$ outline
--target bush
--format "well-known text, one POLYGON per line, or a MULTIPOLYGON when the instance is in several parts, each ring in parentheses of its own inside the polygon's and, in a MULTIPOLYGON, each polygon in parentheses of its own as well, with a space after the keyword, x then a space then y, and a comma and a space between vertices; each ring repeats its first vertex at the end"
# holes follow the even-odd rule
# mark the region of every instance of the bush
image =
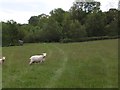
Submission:
POLYGON ((68 38, 63 38, 65 39, 60 39, 61 44, 62 43, 66 43, 73 42, 73 40, 68 38))
POLYGON ((60 42, 63 43, 76 42, 81 42, 90 41, 101 40, 112 39, 116 39, 120 37, 120 36, 103 36, 99 37, 87 37, 75 39, 68 39, 70 38, 61 39, 60 42))

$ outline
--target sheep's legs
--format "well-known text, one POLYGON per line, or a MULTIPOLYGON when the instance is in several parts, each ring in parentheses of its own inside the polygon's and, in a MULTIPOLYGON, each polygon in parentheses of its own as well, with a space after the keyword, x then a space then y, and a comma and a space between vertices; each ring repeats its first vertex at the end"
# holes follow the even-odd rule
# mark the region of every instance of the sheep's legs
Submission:
POLYGON ((29 65, 31 65, 33 62, 30 61, 29 65))
POLYGON ((42 61, 41 59, 40 63, 44 62, 42 61))
POLYGON ((39 64, 45 61, 45 58, 44 60, 36 61, 38 62, 32 61, 30 61, 29 64, 30 65, 33 63, 38 63, 39 64))
POLYGON ((39 64, 43 62, 41 61, 37 61, 39 62, 35 62, 39 64))

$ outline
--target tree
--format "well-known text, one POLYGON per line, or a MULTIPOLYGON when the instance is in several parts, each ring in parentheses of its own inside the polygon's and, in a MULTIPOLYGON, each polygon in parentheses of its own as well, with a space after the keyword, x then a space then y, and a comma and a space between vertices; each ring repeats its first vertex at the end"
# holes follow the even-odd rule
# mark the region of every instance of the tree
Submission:
POLYGON ((86 37, 87 35, 85 28, 85 26, 81 25, 78 20, 74 20, 76 21, 72 21, 70 24, 70 28, 69 33, 70 37, 68 38, 76 39, 83 38, 81 37, 86 37))
POLYGON ((37 16, 33 16, 28 20, 30 25, 36 26, 37 25, 39 21, 37 16))
POLYGON ((112 35, 118 35, 119 33, 119 14, 118 16, 119 12, 117 9, 109 9, 109 11, 104 13, 106 14, 106 24, 105 29, 106 35, 112 36, 110 35, 114 36, 112 35))
POLYGON ((64 18, 62 24, 62 38, 60 39, 69 38, 69 33, 68 33, 70 29, 70 25, 71 21, 72 20, 69 12, 67 12, 64 14, 64 18))
POLYGON ((87 16, 86 22, 85 26, 86 24, 86 29, 88 36, 91 36, 89 37, 94 36, 104 36, 105 34, 104 30, 105 24, 106 23, 105 20, 105 14, 101 12, 97 13, 92 13, 87 16))
POLYGON ((17 24, 15 21, 11 20, 7 22, 2 22, 2 32, 3 34, 2 39, 3 41, 3 45, 7 45, 11 44, 12 45, 16 45, 16 44, 19 39, 23 39, 25 43, 26 42, 58 42, 63 40, 67 41, 72 40, 78 41, 83 39, 85 37, 91 37, 110 36, 117 35, 117 32, 120 36, 119 24, 120 22, 120 16, 119 18, 120 11, 116 9, 112 9, 112 7, 109 11, 105 12, 102 12, 100 9, 100 2, 97 2, 93 0, 82 0, 85 2, 78 2, 76 1, 73 5, 69 10, 70 11, 65 11, 61 8, 56 8, 58 9, 51 10, 50 15, 47 15, 43 13, 37 16, 31 16, 28 24, 17 24))
MULTIPOLYGON (((120 10, 118 10, 118 35, 120 35, 120 10)), ((119 4, 120 6, 120 2, 119 0, 119 4)))
POLYGON ((85 22, 86 14, 87 16, 86 12, 81 9, 77 8, 74 4, 69 10, 71 18, 71 19, 76 20, 77 20, 82 24, 86 23, 85 22))
POLYGON ((109 9, 108 13, 107 11, 106 13, 105 11, 107 24, 109 24, 116 19, 117 21, 118 19, 118 10, 116 9, 109 9))
POLYGON ((3 25, 2 28, 2 34, 3 36, 2 37, 3 45, 10 45, 8 44, 12 45, 16 45, 19 39, 19 33, 18 29, 17 24, 15 21, 11 20, 6 23, 3 22, 2 25, 3 25))
POLYGON ((43 27, 43 31, 42 32, 44 40, 48 42, 58 42, 60 40, 61 36, 61 30, 62 32, 61 28, 62 29, 58 22, 53 18, 51 18, 53 17, 49 18, 48 23, 46 23, 43 27))
POLYGON ((62 33, 62 39, 69 38, 69 39, 73 39, 80 38, 86 36, 86 33, 85 26, 81 25, 81 24, 78 20, 74 20, 71 18, 69 13, 66 13, 64 19, 62 26, 63 26, 62 33))
POLYGON ((51 17, 55 19, 55 21, 57 21, 61 26, 64 18, 65 11, 61 8, 58 8, 53 10, 50 12, 51 17))
POLYGON ((75 2, 73 5, 73 7, 76 7, 74 8, 79 9, 86 12, 87 13, 99 12, 100 10, 100 2, 94 1, 95 0, 91 0, 87 1, 89 0, 85 0, 80 2, 75 2))
POLYGON ((111 36, 115 36, 119 34, 119 33, 118 20, 116 20, 112 21, 109 25, 108 23, 105 27, 105 31, 106 35, 111 36))
POLYGON ((42 14, 38 15, 38 25, 36 26, 40 26, 38 27, 43 28, 44 24, 48 22, 49 17, 50 16, 45 14, 42 14))

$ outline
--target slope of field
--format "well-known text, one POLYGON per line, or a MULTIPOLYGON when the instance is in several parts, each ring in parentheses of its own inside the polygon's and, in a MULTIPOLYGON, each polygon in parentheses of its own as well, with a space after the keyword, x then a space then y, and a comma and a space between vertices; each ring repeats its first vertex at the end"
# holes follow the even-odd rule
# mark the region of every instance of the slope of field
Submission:
POLYGON ((118 87, 118 41, 119 40, 116 39, 112 40, 94 41, 90 42, 72 43, 61 44, 59 43, 44 43, 26 44, 23 46, 21 46, 3 47, 3 55, 6 56, 6 61, 3 66, 2 78, 2 82, 3 88, 61 88, 59 87, 66 88, 103 88, 101 87, 108 88, 114 88, 118 87), (47 55, 45 63, 29 65, 29 59, 30 55, 39 54, 43 52, 47 52, 47 55))

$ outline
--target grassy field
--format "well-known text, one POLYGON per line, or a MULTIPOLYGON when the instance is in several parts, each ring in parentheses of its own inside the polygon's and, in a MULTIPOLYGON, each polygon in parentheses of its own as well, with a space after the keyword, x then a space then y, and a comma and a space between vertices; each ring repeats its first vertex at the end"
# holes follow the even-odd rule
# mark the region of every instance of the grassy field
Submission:
POLYGON ((115 39, 113 40, 93 41, 89 42, 71 43, 62 44, 58 43, 52 43, 46 44, 44 43, 26 44, 23 46, 21 46, 3 47, 3 55, 6 56, 6 61, 3 66, 2 78, 2 82, 3 88, 114 88, 118 87, 118 41, 119 40, 115 39), (43 52, 47 52, 47 55, 45 63, 29 65, 29 59, 31 55, 38 54, 42 53, 43 52))
MULTIPOLYGON (((2 89, 2 65, 0 65, 0 89, 2 89)), ((0 58, 2 55, 2 48, 0 46, 0 58)))

